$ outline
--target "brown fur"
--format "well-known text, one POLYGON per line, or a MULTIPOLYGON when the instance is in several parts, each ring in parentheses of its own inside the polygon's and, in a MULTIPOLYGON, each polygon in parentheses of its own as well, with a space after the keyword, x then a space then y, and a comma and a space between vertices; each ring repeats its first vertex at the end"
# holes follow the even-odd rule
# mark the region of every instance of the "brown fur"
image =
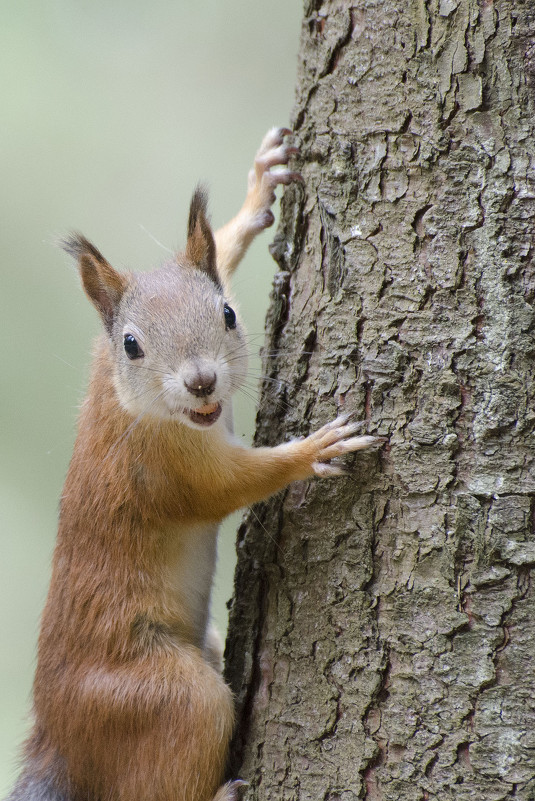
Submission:
MULTIPOLYGON (((75 236, 67 245, 77 258, 84 288, 102 316, 107 334, 98 341, 88 394, 81 411, 77 438, 61 501, 59 527, 49 593, 42 621, 34 688, 35 725, 26 747, 25 769, 11 801, 209 801, 228 801, 235 796, 236 784, 221 786, 233 723, 232 696, 218 671, 217 642, 207 629, 210 571, 204 575, 203 554, 212 554, 217 522, 232 511, 267 496, 295 479, 341 472, 328 459, 374 443, 372 437, 351 437, 356 428, 343 418, 303 440, 269 448, 248 449, 234 440, 224 424, 215 424, 204 430, 187 425, 170 411, 154 412, 152 401, 137 418, 128 410, 137 400, 128 384, 144 381, 152 392, 166 363, 171 377, 186 364, 200 365, 208 345, 219 354, 227 340, 242 348, 240 328, 225 329, 220 286, 235 266, 232 259, 247 246, 242 241, 218 254, 217 281, 209 274, 217 269, 204 198, 197 192, 192 203, 186 255, 152 275, 124 276, 116 272, 86 239, 75 236), (135 325, 154 367, 145 368, 142 360, 128 361, 123 350, 123 330, 135 325), (219 327, 222 333, 212 343, 210 331, 219 327), (206 587, 196 600, 197 584, 206 587)), ((233 387, 220 393, 224 404, 233 387)))
POLYGON ((213 236, 207 217, 207 197, 206 190, 198 185, 193 195, 190 207, 188 223, 188 237, 185 256, 187 260, 206 272, 218 286, 221 286, 221 278, 216 266, 216 248, 213 236))
POLYGON ((87 293, 92 299, 102 317, 106 329, 111 333, 114 312, 128 284, 127 276, 117 273, 109 264, 97 248, 82 235, 75 234, 63 242, 64 249, 78 260, 82 282, 87 293))

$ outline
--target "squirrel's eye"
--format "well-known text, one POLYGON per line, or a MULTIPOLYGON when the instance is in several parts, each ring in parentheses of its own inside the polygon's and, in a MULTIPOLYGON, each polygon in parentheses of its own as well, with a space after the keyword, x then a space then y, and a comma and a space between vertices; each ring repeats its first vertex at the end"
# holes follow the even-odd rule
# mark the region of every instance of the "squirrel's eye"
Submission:
POLYGON ((130 334, 124 334, 124 348, 127 355, 129 359, 135 359, 145 356, 142 350, 134 336, 130 334))
POLYGON ((225 325, 227 329, 236 329, 236 315, 233 309, 226 303, 224 305, 224 311, 225 325))

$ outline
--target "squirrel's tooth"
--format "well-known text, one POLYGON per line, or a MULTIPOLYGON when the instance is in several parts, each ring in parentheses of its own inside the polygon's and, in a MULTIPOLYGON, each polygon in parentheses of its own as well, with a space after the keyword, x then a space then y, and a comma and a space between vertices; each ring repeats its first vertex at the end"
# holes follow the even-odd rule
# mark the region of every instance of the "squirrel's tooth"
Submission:
POLYGON ((205 415, 211 414, 217 410, 219 406, 219 403, 211 403, 213 404, 208 404, 199 408, 193 410, 196 412, 205 415))

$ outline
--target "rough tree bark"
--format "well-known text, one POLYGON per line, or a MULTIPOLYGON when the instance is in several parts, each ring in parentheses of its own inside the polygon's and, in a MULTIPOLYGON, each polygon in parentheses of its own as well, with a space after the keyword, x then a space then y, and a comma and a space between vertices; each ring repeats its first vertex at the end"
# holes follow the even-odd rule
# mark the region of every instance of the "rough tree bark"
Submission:
POLYGON ((306 0, 293 126, 301 144, 304 188, 289 187, 273 251, 278 264, 268 322, 265 370, 271 380, 264 384, 256 440, 270 445, 321 425, 340 409, 355 410, 372 432, 390 437, 382 453, 355 456, 353 477, 303 483, 253 510, 238 533, 239 558, 227 651, 227 674, 238 699, 239 719, 234 769, 250 782, 252 799, 490 800, 535 798, 535 619, 532 568, 535 564, 534 335, 535 270, 533 261, 535 117, 535 7, 531 0, 306 0))

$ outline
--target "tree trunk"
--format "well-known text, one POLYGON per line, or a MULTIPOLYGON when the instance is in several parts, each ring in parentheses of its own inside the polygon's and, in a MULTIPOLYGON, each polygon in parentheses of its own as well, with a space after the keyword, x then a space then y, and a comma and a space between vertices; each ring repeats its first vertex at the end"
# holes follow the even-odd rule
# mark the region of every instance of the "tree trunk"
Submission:
POLYGON ((227 675, 239 702, 234 771, 250 782, 252 799, 381 799, 385 801, 535 799, 535 613, 531 573, 535 560, 534 268, 532 251, 535 133, 535 5, 529 0, 406 0, 311 0, 305 4, 294 126, 301 145, 304 188, 290 187, 285 194, 281 226, 272 250, 279 264, 268 320, 264 383, 256 440, 260 445, 307 433, 343 410, 355 410, 370 431, 390 438, 382 453, 354 456, 352 477, 300 483, 251 512, 238 533, 239 558, 227 649, 227 675))

